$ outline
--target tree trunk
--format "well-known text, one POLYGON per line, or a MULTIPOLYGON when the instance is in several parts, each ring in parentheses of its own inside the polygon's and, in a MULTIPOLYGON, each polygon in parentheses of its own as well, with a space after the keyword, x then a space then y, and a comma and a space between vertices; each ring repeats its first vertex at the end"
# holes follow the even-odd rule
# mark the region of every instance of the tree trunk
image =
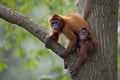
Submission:
MULTIPOLYGON (((77 77, 72 77, 72 80, 117 80, 117 37, 118 19, 118 0, 90 0, 90 9, 88 17, 88 19, 87 19, 90 25, 94 36, 99 40, 99 44, 100 44, 99 48, 96 53, 93 54, 95 55, 91 55, 87 61, 86 61, 84 65, 81 66, 77 77)), ((72 58, 68 60, 76 61, 75 60, 75 58, 71 57, 72 58)), ((73 62, 69 62, 71 63, 69 65, 73 66, 73 62)), ((78 7, 82 7, 79 5, 83 3, 80 3, 79 3, 78 7)), ((79 1, 81 2, 81 0, 79 1)), ((80 8, 79 9, 80 11, 80 8)))

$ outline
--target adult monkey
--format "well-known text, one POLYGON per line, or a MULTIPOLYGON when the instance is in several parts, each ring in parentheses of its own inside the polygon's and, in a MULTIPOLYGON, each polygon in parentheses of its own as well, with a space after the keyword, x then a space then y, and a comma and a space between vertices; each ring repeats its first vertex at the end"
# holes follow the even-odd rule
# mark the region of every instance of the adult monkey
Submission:
POLYGON ((89 0, 86 0, 84 11, 83 15, 80 15, 76 13, 66 14, 68 15, 63 16, 59 14, 54 14, 50 17, 48 21, 49 23, 50 31, 50 35, 48 35, 45 39, 45 45, 48 49, 49 47, 49 43, 52 38, 53 40, 58 41, 59 39, 59 37, 61 33, 64 34, 65 37, 67 38, 68 42, 66 49, 61 52, 60 55, 60 56, 64 58, 72 51, 75 46, 77 42, 77 38, 76 34, 79 34, 80 30, 84 27, 88 27, 89 26, 86 20, 85 19, 88 13, 89 5, 90 4, 89 0))

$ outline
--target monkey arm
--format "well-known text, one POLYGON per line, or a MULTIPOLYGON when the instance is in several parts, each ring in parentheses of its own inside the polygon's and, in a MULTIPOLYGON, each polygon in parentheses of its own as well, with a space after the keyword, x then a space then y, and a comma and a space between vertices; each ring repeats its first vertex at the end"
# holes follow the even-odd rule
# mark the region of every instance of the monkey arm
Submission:
POLYGON ((77 40, 76 35, 75 37, 74 33, 70 32, 67 32, 65 35, 68 40, 68 43, 66 49, 61 52, 60 55, 61 57, 66 58, 64 57, 68 56, 69 53, 72 52, 72 51, 76 44, 77 40))
POLYGON ((68 44, 65 50, 66 50, 66 53, 70 53, 73 49, 75 46, 77 41, 75 37, 74 39, 68 41, 68 44))
POLYGON ((45 45, 48 49, 50 45, 50 41, 53 40, 58 41, 60 33, 57 32, 55 33, 56 32, 49 34, 51 35, 46 36, 45 41, 45 45))
POLYGON ((59 40, 59 35, 61 34, 57 32, 53 32, 55 33, 52 33, 49 37, 54 40, 57 41, 59 40))
POLYGON ((77 49, 79 56, 75 64, 71 70, 71 74, 74 76, 77 75, 79 69, 81 65, 85 62, 88 57, 87 52, 88 51, 87 46, 88 45, 84 44, 80 46, 82 47, 77 49))
POLYGON ((74 67, 79 68, 85 61, 88 57, 87 52, 88 51, 87 46, 83 45, 85 46, 81 46, 81 49, 79 49, 79 54, 78 52, 79 55, 78 60, 76 62, 74 67))

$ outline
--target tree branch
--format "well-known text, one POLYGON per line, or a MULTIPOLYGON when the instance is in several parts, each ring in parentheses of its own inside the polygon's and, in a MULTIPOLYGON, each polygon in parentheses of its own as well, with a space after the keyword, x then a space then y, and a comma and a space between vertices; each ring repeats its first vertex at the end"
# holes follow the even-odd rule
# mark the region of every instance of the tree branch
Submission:
MULTIPOLYGON (((45 36, 48 34, 42 27, 43 26, 40 26, 32 21, 31 19, 20 13, 11 9, 12 8, 8 8, 1 4, 0 5, 0 18, 1 18, 13 24, 15 24, 19 26, 20 26, 28 31, 35 36, 44 43, 45 36)), ((57 42, 52 40, 50 43, 51 45, 50 44, 50 49, 57 54, 58 54, 65 48, 63 47, 58 43, 57 42)))

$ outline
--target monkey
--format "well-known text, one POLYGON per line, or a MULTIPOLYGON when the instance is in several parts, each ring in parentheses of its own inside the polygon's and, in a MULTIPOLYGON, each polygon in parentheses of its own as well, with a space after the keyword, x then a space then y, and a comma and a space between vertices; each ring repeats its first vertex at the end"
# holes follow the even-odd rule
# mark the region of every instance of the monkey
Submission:
POLYGON ((82 28, 78 35, 79 41, 80 39, 79 45, 78 49, 77 47, 78 58, 74 66, 71 70, 71 74, 73 75, 77 75, 77 73, 79 69, 79 68, 86 60, 91 54, 93 54, 98 47, 98 40, 91 35, 91 30, 87 28, 82 28))
POLYGON ((50 40, 53 40, 58 41, 59 39, 60 34, 63 34, 66 38, 68 42, 66 47, 65 50, 62 51, 59 55, 63 58, 64 58, 72 52, 72 50, 74 47, 77 41, 77 36, 74 34, 78 34, 81 29, 82 28, 86 26, 87 28, 89 25, 88 23, 85 19, 86 15, 87 17, 88 10, 87 12, 88 8, 89 0, 86 0, 86 6, 88 7, 85 7, 85 11, 83 12, 86 12, 82 15, 81 15, 77 13, 70 13, 63 16, 59 14, 53 14, 48 20, 49 25, 50 29, 50 33, 45 39, 45 45, 48 49, 50 47, 50 43, 49 45, 50 40))

